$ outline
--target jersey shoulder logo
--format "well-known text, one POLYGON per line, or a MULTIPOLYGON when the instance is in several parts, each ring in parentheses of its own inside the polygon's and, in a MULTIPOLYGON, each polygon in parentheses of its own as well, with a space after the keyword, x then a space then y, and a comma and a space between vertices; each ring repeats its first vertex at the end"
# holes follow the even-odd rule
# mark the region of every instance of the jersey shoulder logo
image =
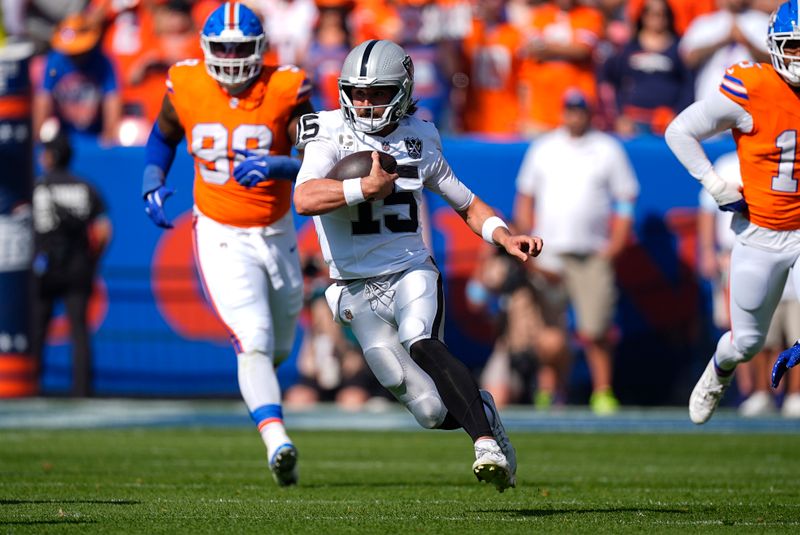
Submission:
POLYGON ((422 154, 422 142, 421 138, 411 137, 404 138, 404 142, 408 155, 413 159, 420 159, 422 154))

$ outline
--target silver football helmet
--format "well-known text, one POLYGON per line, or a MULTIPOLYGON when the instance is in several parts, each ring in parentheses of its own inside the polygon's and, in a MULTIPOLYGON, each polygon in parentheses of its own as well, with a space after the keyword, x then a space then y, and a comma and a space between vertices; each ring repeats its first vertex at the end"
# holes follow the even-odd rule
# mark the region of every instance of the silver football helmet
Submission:
POLYGON ((387 126, 398 121, 405 115, 412 103, 413 82, 414 72, 412 60, 400 46, 388 40, 370 40, 362 43, 353 49, 345 59, 338 82, 340 106, 345 120, 354 130, 367 133, 377 133, 387 126), (356 87, 387 87, 396 88, 396 93, 381 115, 376 114, 376 108, 384 108, 384 106, 355 106, 352 101, 352 89, 356 87), (363 116, 359 116, 358 110, 369 110, 363 116))

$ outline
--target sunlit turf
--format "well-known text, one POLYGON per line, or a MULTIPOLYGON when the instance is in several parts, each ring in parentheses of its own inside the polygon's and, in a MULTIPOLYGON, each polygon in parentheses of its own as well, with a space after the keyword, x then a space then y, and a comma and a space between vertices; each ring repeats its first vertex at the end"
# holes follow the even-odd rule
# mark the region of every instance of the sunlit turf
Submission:
POLYGON ((297 488, 277 489, 267 471, 265 454, 256 431, 242 428, 145 428, 105 430, 0 430, 0 533, 318 533, 454 533, 673 532, 800 533, 800 435, 598 434, 513 433, 520 461, 518 487, 502 494, 477 482, 470 470, 472 454, 468 438, 463 432, 293 432, 300 451, 301 483, 297 488))

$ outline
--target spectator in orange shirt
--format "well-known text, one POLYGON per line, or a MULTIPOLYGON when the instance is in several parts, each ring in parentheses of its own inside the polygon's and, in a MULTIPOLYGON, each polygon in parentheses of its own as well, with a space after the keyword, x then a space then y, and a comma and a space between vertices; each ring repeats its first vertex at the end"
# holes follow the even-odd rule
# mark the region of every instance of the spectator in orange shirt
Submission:
POLYGON ((531 15, 532 36, 525 48, 525 58, 521 75, 525 87, 524 108, 524 130, 529 133, 538 133, 552 129, 561 124, 563 99, 568 88, 578 88, 593 104, 596 99, 596 83, 593 50, 603 34, 604 19, 601 12, 593 8, 579 5, 577 0, 554 0, 535 7, 531 15))
POLYGON ((195 26, 191 12, 191 6, 183 0, 170 0, 154 7, 152 13, 153 32, 148 46, 139 53, 131 64, 124 82, 128 89, 127 101, 140 109, 136 115, 145 117, 149 123, 154 121, 160 110, 163 96, 163 90, 167 77, 167 71, 171 65, 179 61, 193 58, 198 59, 203 57, 197 38, 198 30, 195 26))
POLYGON ((121 2, 110 0, 92 0, 87 16, 96 23, 105 27, 102 45, 103 50, 113 61, 121 82, 121 93, 126 116, 145 118, 150 124, 159 111, 167 67, 172 63, 184 59, 202 57, 197 41, 197 17, 220 5, 218 0, 129 0, 121 2))
POLYGON ((518 29, 505 20, 505 2, 501 0, 474 2, 474 15, 471 32, 464 40, 463 45, 465 77, 456 75, 454 82, 456 90, 457 107, 463 111, 457 115, 463 119, 463 131, 486 134, 501 135, 517 134, 520 128, 519 81, 520 56, 523 44, 523 36, 518 29))
POLYGON ((397 41, 403 26, 403 21, 399 16, 393 3, 389 0, 357 0, 354 8, 350 14, 350 20, 353 37, 353 42, 358 43, 373 39, 386 39, 397 41))

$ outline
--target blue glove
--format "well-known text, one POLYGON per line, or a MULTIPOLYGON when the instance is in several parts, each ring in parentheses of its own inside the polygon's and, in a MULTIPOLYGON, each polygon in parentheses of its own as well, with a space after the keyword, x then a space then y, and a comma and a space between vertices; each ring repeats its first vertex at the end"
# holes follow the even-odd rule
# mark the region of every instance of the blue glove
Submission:
POLYGON ((294 180, 300 167, 299 160, 286 156, 274 156, 267 154, 260 155, 252 151, 236 149, 236 153, 242 155, 245 159, 236 165, 234 169, 234 179, 242 186, 249 188, 269 179, 281 179, 294 180))
POLYGON ((175 192, 173 188, 163 185, 156 189, 145 194, 145 212, 157 226, 167 229, 173 228, 173 226, 169 221, 164 211, 163 205, 167 198, 175 192))
POLYGON ((800 340, 791 347, 781 353, 778 357, 773 368, 771 382, 773 388, 777 388, 783 376, 789 368, 792 368, 800 363, 800 340))
POLYGON ((749 210, 746 202, 743 198, 734 202, 727 204, 719 206, 720 211, 735 212, 745 213, 749 210))

